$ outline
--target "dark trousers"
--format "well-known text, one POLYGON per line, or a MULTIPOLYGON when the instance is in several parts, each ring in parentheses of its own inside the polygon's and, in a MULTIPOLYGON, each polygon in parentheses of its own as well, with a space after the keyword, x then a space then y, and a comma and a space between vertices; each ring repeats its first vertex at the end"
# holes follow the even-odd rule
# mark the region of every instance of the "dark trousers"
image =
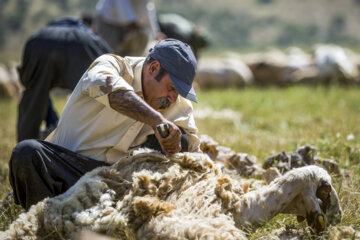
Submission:
MULTIPOLYGON (((19 204, 27 210, 34 204, 47 197, 53 197, 63 193, 73 185, 86 173, 100 166, 108 166, 107 163, 93 159, 71 151, 67 149, 45 141, 32 139, 20 141, 13 150, 11 158, 9 162, 9 180, 14 192, 14 199, 16 204, 19 204)), ((142 146, 161 151, 160 145, 154 135, 150 135, 147 140, 142 146)), ((182 152, 188 151, 188 143, 186 134, 182 134, 182 152)))
POLYGON ((49 97, 49 102, 48 106, 47 113, 45 121, 46 121, 46 126, 47 128, 51 127, 55 127, 57 125, 59 118, 58 120, 58 116, 53 106, 51 99, 49 97))
POLYGON ((10 183, 14 191, 15 204, 19 204, 27 210, 31 207, 30 206, 47 197, 53 197, 64 192, 77 182, 79 178, 87 172, 92 170, 97 167, 107 165, 105 162, 95 160, 61 147, 45 141, 32 139, 30 140, 25 140, 17 144, 13 151, 9 164, 9 177, 10 183))

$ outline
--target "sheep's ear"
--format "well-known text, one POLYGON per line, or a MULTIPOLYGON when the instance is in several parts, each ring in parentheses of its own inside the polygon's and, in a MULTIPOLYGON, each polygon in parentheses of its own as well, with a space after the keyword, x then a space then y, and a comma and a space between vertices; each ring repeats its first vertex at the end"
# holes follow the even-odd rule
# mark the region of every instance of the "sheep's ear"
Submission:
POLYGON ((324 181, 321 181, 316 192, 316 196, 323 202, 320 205, 323 212, 326 213, 326 212, 330 205, 330 198, 331 186, 328 182, 324 181))
POLYGON ((305 219, 305 217, 301 216, 298 215, 297 217, 297 221, 300 223, 304 221, 305 219))

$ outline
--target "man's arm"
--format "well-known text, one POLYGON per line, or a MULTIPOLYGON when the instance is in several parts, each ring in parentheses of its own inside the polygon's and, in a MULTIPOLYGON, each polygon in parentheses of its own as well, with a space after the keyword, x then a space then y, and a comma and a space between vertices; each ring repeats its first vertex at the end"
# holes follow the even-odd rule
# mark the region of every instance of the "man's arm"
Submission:
POLYGON ((144 122, 153 128, 153 129, 159 124, 167 121, 162 115, 151 107, 141 98, 131 90, 118 90, 113 92, 109 93, 109 102, 111 107, 120 113, 138 121, 144 122))
POLYGON ((144 123, 149 125, 153 129, 158 140, 165 154, 169 154, 179 152, 181 149, 181 132, 177 126, 173 123, 164 118, 160 113, 155 110, 142 99, 131 90, 117 90, 108 94, 109 103, 112 108, 120 113, 138 121, 144 122, 144 123), (167 123, 170 127, 170 133, 168 137, 162 138, 159 133, 155 130, 156 126, 162 123, 167 123))

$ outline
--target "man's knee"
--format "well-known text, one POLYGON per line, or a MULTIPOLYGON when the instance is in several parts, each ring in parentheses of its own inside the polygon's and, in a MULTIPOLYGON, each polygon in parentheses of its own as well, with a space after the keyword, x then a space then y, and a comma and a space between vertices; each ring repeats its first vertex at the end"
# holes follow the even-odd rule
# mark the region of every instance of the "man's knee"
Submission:
POLYGON ((38 141, 33 139, 28 139, 30 140, 24 140, 17 144, 13 150, 9 163, 10 170, 14 173, 19 171, 20 170, 21 172, 25 171, 30 167, 34 164, 33 163, 34 155, 38 153, 41 147, 41 145, 38 141))

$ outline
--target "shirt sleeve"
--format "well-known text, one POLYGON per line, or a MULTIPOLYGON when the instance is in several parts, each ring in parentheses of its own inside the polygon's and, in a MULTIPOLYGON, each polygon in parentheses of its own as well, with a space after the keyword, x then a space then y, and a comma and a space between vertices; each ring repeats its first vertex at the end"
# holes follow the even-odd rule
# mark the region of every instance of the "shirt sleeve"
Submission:
POLYGON ((126 64, 126 60, 118 56, 110 54, 105 54, 96 59, 90 66, 85 74, 82 79, 82 92, 95 99, 108 107, 110 107, 108 98, 108 94, 117 90, 129 90, 134 91, 134 90, 130 83, 124 79, 133 79, 130 77, 126 77, 132 71, 130 66, 126 64))
POLYGON ((198 136, 197 137, 197 132, 198 130, 195 124, 195 122, 192 112, 189 117, 189 126, 191 126, 191 128, 187 129, 184 130, 186 131, 188 138, 188 151, 191 152, 201 152, 200 147, 200 140, 198 136))
POLYGON ((200 140, 198 136, 197 135, 198 130, 196 126, 194 117, 192 111, 190 111, 187 115, 179 118, 174 121, 175 124, 180 127, 183 128, 186 133, 188 137, 188 151, 191 152, 201 152, 200 147, 200 140))

